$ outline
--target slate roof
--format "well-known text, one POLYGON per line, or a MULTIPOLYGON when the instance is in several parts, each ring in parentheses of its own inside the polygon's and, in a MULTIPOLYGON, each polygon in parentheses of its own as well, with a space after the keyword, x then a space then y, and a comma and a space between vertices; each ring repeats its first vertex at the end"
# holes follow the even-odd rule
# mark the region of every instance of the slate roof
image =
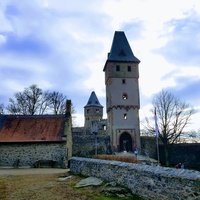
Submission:
MULTIPOLYGON (((108 53, 108 57, 106 63, 110 61, 111 62, 131 62, 140 63, 140 60, 134 56, 133 52, 132 51, 128 41, 124 32, 122 31, 115 31, 115 32, 111 48, 110 53, 108 53)), ((104 69, 105 71, 105 66, 104 69)))
POLYGON ((91 93, 91 94, 87 103, 85 107, 84 105, 84 109, 86 107, 94 106, 99 107, 103 107, 99 102, 99 101, 94 91, 91 93))
POLYGON ((65 115, 0 115, 0 143, 3 142, 45 142, 43 141, 50 142, 55 142, 62 141, 63 132, 64 128, 64 123, 66 119, 65 115))

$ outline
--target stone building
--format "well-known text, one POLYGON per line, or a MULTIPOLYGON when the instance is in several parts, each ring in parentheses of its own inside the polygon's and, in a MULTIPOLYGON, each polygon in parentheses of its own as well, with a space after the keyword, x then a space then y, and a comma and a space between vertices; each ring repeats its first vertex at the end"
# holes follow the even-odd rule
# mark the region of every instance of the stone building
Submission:
POLYGON ((67 111, 65 115, 0 115, 0 166, 21 167, 39 167, 45 166, 60 167, 65 168, 68 160, 72 155, 72 134, 71 127, 72 129, 71 116, 71 102, 69 99, 67 102, 67 111))
POLYGON ((73 128, 73 151, 74 155, 86 156, 92 154, 92 149, 96 148, 95 145, 95 133, 98 138, 98 149, 103 150, 102 153, 112 153, 124 151, 133 151, 137 148, 140 149, 140 138, 139 115, 140 104, 139 95, 139 86, 138 82, 139 76, 139 71, 138 66, 140 62, 134 55, 123 31, 116 31, 113 40, 112 45, 103 69, 105 73, 106 97, 106 105, 107 119, 102 119, 103 113, 103 107, 100 103, 94 91, 92 93, 84 109, 85 123, 83 128, 73 128))
POLYGON ((106 108, 108 124, 108 132, 111 138, 112 149, 114 152, 125 151, 132 151, 136 148, 140 148, 140 139, 139 116, 140 103, 139 96, 139 85, 138 81, 139 77, 139 71, 138 66, 140 62, 134 55, 129 44, 124 32, 120 31, 116 31, 113 40, 110 52, 109 53, 103 70, 105 73, 106 97, 106 108))

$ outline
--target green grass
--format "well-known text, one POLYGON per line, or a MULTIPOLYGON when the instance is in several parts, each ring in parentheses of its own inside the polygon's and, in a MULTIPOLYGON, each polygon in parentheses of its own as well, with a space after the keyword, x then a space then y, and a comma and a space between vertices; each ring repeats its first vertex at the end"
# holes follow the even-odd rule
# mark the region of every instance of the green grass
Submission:
POLYGON ((137 196, 129 197, 110 197, 98 196, 100 197, 95 197, 94 200, 144 200, 142 198, 137 196))

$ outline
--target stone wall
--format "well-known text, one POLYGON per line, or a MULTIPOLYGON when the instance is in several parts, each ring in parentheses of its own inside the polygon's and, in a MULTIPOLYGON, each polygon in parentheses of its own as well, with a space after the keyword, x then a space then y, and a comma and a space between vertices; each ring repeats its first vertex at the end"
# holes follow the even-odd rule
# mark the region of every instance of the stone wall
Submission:
MULTIPOLYGON (((85 132, 81 128, 80 130, 76 129, 77 130, 73 130, 73 152, 73 156, 84 157, 92 157, 94 154, 95 156, 96 148, 96 139, 94 134, 92 134, 85 132)), ((97 153, 100 154, 111 154, 110 137, 103 131, 101 131, 97 136, 97 153)))
MULTIPOLYGON (((200 172, 200 144, 198 143, 191 144, 189 143, 187 144, 174 144, 170 149, 169 156, 170 154, 170 163, 173 167, 174 166, 179 163, 183 163, 185 167, 185 168, 199 170, 200 172)), ((160 153, 160 157, 161 163, 164 163, 165 158, 164 149, 162 145, 159 148, 160 153)))
POLYGON ((144 154, 144 151, 146 151, 149 157, 152 158, 157 159, 157 155, 156 144, 156 138, 154 137, 141 136, 141 149, 144 150, 140 153, 144 154))
POLYGON ((120 185, 128 187, 132 192, 141 196, 147 199, 167 200, 176 199, 182 200, 189 199, 200 199, 200 172, 191 170, 181 169, 175 169, 157 166, 153 166, 138 164, 124 163, 126 162, 110 161, 102 160, 85 158, 75 157, 70 158, 70 170, 72 173, 85 175, 86 176, 92 176, 100 178, 106 181, 113 181, 120 185))
POLYGON ((3 143, 0 144, 0 166, 9 167, 34 167, 35 162, 39 160, 52 160, 56 161, 55 163, 55 167, 60 167, 65 168, 66 166, 66 142, 54 143, 47 143, 43 142, 43 143, 3 143))
MULTIPOLYGON (((200 170, 200 144, 198 143, 181 143, 179 144, 175 144, 172 146, 171 147, 169 152, 170 158, 170 162, 171 166, 174 166, 179 163, 184 163, 185 167, 185 168, 190 169, 200 170)), ((149 157, 156 159, 157 159, 156 140, 156 138, 154 137, 148 137, 142 136, 141 139, 141 146, 142 150, 148 151, 149 157)), ((165 165, 165 159, 164 148, 161 142, 159 142, 159 150, 160 160, 161 164, 165 165)))

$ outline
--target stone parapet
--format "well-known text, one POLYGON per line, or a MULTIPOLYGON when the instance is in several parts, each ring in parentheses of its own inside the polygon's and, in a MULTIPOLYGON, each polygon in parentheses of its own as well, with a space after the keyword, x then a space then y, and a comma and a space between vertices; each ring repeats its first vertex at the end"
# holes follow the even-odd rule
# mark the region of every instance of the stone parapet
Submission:
POLYGON ((86 176, 92 176, 100 178, 106 181, 113 181, 130 189, 134 193, 139 195, 147 199, 160 199, 165 200, 177 199, 181 200, 190 199, 196 199, 200 198, 200 172, 193 170, 180 169, 170 168, 158 166, 152 166, 140 164, 135 164, 116 161, 111 161, 95 159, 76 157, 72 157, 70 160, 70 170, 72 173, 85 175, 86 176))

